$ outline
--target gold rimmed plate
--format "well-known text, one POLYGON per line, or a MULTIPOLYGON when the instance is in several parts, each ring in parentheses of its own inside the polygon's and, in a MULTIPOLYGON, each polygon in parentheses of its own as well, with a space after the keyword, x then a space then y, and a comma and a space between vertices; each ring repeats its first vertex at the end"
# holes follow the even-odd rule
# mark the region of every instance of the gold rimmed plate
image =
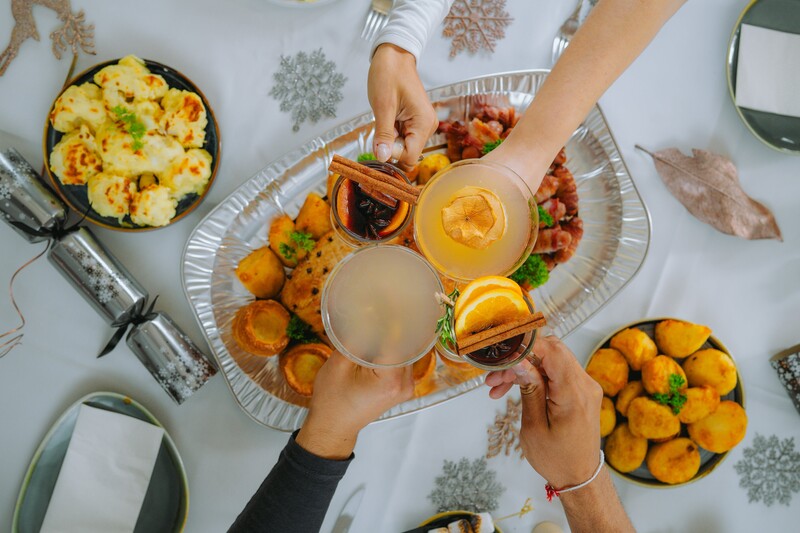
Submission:
POLYGON ((121 221, 112 217, 104 217, 91 208, 88 198, 86 185, 65 185, 50 171, 50 155, 56 144, 60 141, 64 134, 54 129, 49 118, 56 101, 68 87, 93 81, 95 74, 107 66, 117 64, 120 58, 98 64, 79 74, 67 83, 54 101, 45 124, 43 142, 43 156, 45 171, 50 183, 64 202, 74 211, 82 215, 86 212, 86 219, 93 223, 106 228, 124 231, 144 231, 156 229, 173 224, 188 214, 199 205, 213 184, 219 165, 221 153, 221 143, 218 126, 214 113, 205 96, 190 79, 172 68, 151 60, 143 60, 149 71, 164 78, 169 87, 196 93, 201 99, 207 113, 208 121, 205 131, 205 141, 202 147, 212 156, 210 177, 202 194, 191 193, 181 198, 176 207, 176 214, 166 226, 144 226, 135 224, 127 214, 121 221))
POLYGON ((736 87, 741 29, 744 24, 790 33, 800 33, 800 2, 784 0, 752 0, 741 13, 733 30, 729 44, 726 62, 726 70, 729 93, 738 114, 746 126, 758 139, 771 148, 785 153, 800 154, 800 118, 743 108, 736 105, 736 87))
MULTIPOLYGON (((727 456, 731 452, 715 453, 698 446, 701 459, 700 468, 693 478, 683 483, 669 484, 657 480, 650 472, 644 462, 636 470, 627 473, 618 471, 606 460, 607 467, 617 475, 626 480, 644 487, 655 488, 669 488, 682 486, 698 480, 710 474, 727 456)), ((610 347, 610 340, 618 333, 629 328, 637 328, 645 333, 655 341, 654 331, 656 324, 664 320, 674 320, 682 322, 691 322, 680 318, 666 317, 658 317, 639 320, 616 329, 607 336, 595 347, 586 363, 586 368, 598 350, 610 347)), ((737 365, 737 382, 735 388, 728 394, 720 397, 720 401, 731 400, 745 407, 744 389, 737 365)), ((727 354, 736 365, 734 357, 723 343, 712 334, 708 339, 698 350, 713 348, 727 354)), ((641 378, 641 372, 630 369, 628 381, 633 381, 641 378)), ((616 409, 617 425, 626 419, 616 409)), ((681 424, 681 432, 679 437, 687 437, 685 424, 681 424)), ((600 445, 605 447, 605 437, 600 445)))
MULTIPOLYGON (((111 392, 96 392, 82 398, 68 408, 59 418, 47 433, 34 454, 22 484, 14 512, 11 529, 12 533, 22 533, 40 531, 77 419, 80 406, 84 405, 132 417, 162 428, 161 424, 147 409, 127 396, 111 392)), ((172 439, 165 430, 136 526, 133 533, 175 533, 183 531, 188 514, 189 500, 188 482, 182 460, 172 439)), ((119 491, 125 491, 125 487, 119 487, 119 491)))

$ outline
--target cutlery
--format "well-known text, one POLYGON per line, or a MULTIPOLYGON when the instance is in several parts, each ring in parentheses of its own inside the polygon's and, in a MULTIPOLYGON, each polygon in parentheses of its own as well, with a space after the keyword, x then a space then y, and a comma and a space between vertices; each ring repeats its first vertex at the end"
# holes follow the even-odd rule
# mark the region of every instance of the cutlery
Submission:
POLYGON ((393 4, 393 0, 371 0, 371 9, 366 19, 364 27, 362 31, 361 38, 366 40, 371 41, 387 22, 388 18, 388 14, 391 9, 393 4))
POLYGON ((362 484, 358 486, 356 490, 349 496, 332 528, 332 533, 348 533, 350 530, 356 514, 364 495, 365 489, 365 485, 362 484))
POLYGON ((579 0, 578 4, 573 12, 564 22, 559 29, 553 42, 551 61, 554 65, 569 43, 580 26, 585 20, 592 8, 596 4, 597 0, 579 0))

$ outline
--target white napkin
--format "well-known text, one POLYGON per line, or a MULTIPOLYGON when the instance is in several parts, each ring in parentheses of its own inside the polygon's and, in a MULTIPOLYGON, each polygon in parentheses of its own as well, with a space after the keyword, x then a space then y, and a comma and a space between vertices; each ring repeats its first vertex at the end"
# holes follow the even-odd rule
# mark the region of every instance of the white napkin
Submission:
POLYGON ((162 440, 163 429, 134 418, 81 404, 74 430, 45 517, 40 533, 105 533, 132 532, 135 527, 162 440))
POLYGON ((800 117, 800 34, 794 34, 743 24, 741 28, 739 45, 736 87, 736 104, 740 107, 794 117, 800 117))

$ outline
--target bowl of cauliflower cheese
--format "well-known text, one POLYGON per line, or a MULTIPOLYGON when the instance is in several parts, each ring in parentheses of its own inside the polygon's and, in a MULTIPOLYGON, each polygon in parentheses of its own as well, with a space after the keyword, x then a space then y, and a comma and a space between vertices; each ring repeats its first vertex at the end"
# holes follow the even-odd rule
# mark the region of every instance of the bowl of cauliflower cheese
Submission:
POLYGON ((108 228, 132 231, 153 229, 171 224, 187 214, 199 204, 213 182, 219 162, 220 142, 215 117, 205 98, 192 82, 176 71, 164 65, 130 56, 96 65, 73 79, 55 100, 48 117, 44 138, 44 159, 49 179, 63 200, 74 210, 92 222, 108 228))

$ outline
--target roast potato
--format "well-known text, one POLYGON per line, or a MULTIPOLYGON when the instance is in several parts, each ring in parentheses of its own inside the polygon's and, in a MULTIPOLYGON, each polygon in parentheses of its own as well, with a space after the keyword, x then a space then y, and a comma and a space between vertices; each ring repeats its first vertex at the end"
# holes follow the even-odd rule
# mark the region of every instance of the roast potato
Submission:
POLYGON ((667 319, 660 322, 655 326, 655 337, 656 343, 661 352, 669 356, 677 358, 685 358, 701 348, 711 334, 711 329, 706 326, 678 320, 667 319))
POLYGON ((587 365, 586 371, 594 380, 600 384, 605 395, 612 397, 616 395, 624 386, 628 382, 629 367, 627 362, 620 352, 614 349, 601 349, 596 352, 587 365))
POLYGON ((420 186, 426 184, 432 176, 450 164, 450 159, 445 154, 436 153, 425 156, 424 158, 417 166, 417 182, 420 186))
POLYGON ((714 412, 719 405, 720 401, 719 393, 714 389, 708 386, 694 387, 686 389, 685 393, 687 400, 679 412, 678 417, 681 423, 688 424, 696 422, 706 417, 714 412))
POLYGON ((284 265, 290 268, 294 268, 297 264, 299 260, 303 259, 308 253, 305 249, 298 247, 297 243, 292 239, 292 234, 297 230, 294 222, 288 215, 284 214, 275 218, 270 225, 268 236, 269 244, 270 248, 284 265))
POLYGON ((648 361, 656 357, 658 353, 656 345, 653 341, 647 334, 636 328, 628 328, 613 336, 610 341, 610 347, 619 351, 629 363, 631 369, 636 370, 641 370, 643 364, 648 361))
POLYGON ((612 400, 605 396, 602 399, 600 414, 600 437, 607 437, 613 430, 616 424, 616 412, 612 400))
POLYGON ((606 440, 604 450, 605 456, 608 461, 617 471, 625 473, 634 471, 641 465, 647 455, 648 443, 647 439, 634 435, 629 429, 628 424, 623 423, 618 425, 606 440))
POLYGON ((311 234, 313 239, 317 240, 332 229, 329 204, 318 195, 312 192, 308 195, 295 220, 295 226, 297 231, 311 234))
POLYGON ((285 281, 285 274, 283 264, 271 249, 265 246, 255 250, 239 262, 235 270, 237 277, 249 292, 258 298, 263 299, 274 298, 281 290, 285 281))
POLYGON ((616 400, 616 408, 623 416, 627 416, 628 408, 632 400, 637 397, 643 396, 645 393, 643 385, 641 381, 637 380, 628 382, 619 393, 616 400))
POLYGON ((712 414, 696 422, 687 425, 690 438, 701 447, 712 452, 719 453, 727 452, 737 445, 745 436, 747 425, 747 415, 741 405, 732 401, 722 401, 712 414))
POLYGON ((675 438, 662 443, 651 445, 646 457, 646 463, 649 471, 656 479, 664 483, 671 484, 683 483, 693 478, 698 472, 701 462, 700 454, 696 445, 689 438, 675 438))
POLYGON ((670 407, 661 404, 647 397, 639 397, 632 400, 628 408, 628 422, 630 430, 634 435, 648 439, 666 439, 677 435, 680 431, 680 424, 679 420, 670 407))
POLYGON ((641 369, 642 381, 645 390, 650 394, 657 394, 655 393, 668 394, 670 391, 670 375, 675 374, 681 377, 683 383, 678 389, 683 390, 688 387, 685 372, 678 363, 673 359, 667 356, 660 355, 646 362, 641 369))
POLYGON ((694 353, 684 361, 683 367, 690 386, 695 387, 707 385, 717 390, 720 396, 724 396, 733 390, 737 383, 737 370, 730 356, 716 349, 705 349, 694 353))

